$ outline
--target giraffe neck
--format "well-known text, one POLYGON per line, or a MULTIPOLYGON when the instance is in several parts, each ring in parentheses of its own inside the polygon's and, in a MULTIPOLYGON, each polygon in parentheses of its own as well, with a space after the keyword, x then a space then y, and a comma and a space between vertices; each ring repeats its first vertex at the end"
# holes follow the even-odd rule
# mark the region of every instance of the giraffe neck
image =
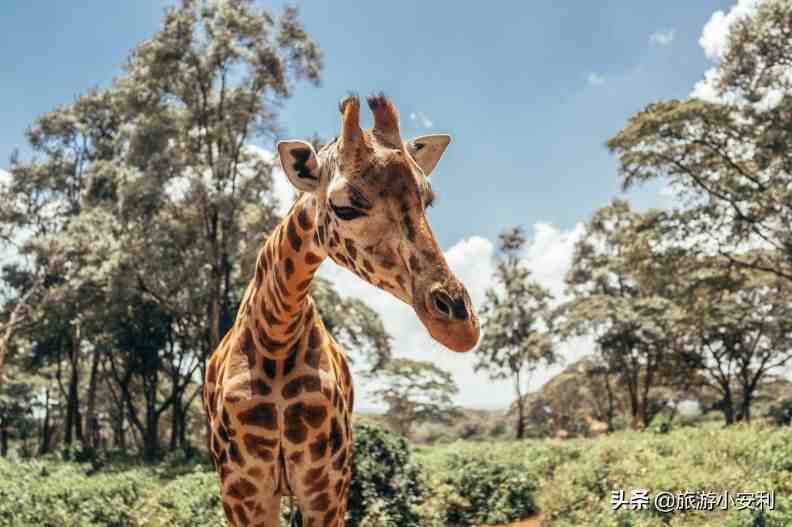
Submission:
POLYGON ((310 195, 303 195, 292 207, 279 225, 268 238, 257 257, 255 274, 248 287, 237 320, 251 328, 257 350, 273 358, 282 358, 290 354, 291 346, 303 330, 303 322, 312 307, 312 301, 308 293, 314 274, 326 256, 321 237, 317 234, 318 226, 316 199, 310 195))

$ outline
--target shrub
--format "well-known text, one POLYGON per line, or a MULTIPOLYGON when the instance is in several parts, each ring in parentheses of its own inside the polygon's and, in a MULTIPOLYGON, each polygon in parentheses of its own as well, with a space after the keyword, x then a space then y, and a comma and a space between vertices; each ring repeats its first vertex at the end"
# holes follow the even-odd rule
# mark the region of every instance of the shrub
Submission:
POLYGON ((771 406, 768 411, 767 416, 776 424, 780 426, 789 426, 792 422, 792 399, 787 399, 771 406))
POLYGON ((356 424, 354 430, 354 439, 352 477, 349 494, 349 513, 348 526, 353 527, 366 527, 376 525, 382 527, 404 527, 418 525, 418 517, 415 511, 422 497, 420 485, 419 468, 412 460, 410 447, 404 438, 381 427, 371 424, 356 424))
MULTIPOLYGON (((430 494, 418 510, 423 520, 420 525, 434 526, 459 525, 478 525, 484 523, 504 523, 524 519, 537 511, 534 495, 537 487, 536 479, 526 465, 518 461, 507 461, 508 452, 499 446, 493 453, 492 444, 482 443, 480 448, 464 448, 462 441, 450 445, 449 453, 428 461, 425 486, 430 494)), ((506 443, 513 446, 518 443, 506 443)), ((516 455, 512 459, 521 459, 516 455)))
POLYGON ((136 526, 134 519, 147 485, 142 471, 129 471, 121 474, 85 476, 86 467, 70 464, 60 464, 44 470, 41 464, 24 462, 14 464, 0 463, 0 527, 13 526, 61 527, 97 525, 116 527, 136 526))

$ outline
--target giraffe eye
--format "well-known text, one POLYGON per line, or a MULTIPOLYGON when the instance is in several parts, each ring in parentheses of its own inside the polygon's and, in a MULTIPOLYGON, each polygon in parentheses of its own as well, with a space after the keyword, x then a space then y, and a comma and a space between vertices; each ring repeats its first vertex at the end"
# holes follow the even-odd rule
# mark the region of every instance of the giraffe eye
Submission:
POLYGON ((344 206, 337 206, 330 202, 331 207, 336 215, 342 220, 353 220, 362 216, 366 216, 366 213, 358 209, 352 207, 344 206))

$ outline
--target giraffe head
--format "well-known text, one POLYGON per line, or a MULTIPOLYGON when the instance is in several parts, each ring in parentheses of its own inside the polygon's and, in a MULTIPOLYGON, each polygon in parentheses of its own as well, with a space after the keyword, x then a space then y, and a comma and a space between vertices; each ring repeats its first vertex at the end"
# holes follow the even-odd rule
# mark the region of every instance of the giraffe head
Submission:
POLYGON ((371 284, 388 292, 410 305, 433 338, 452 350, 462 352, 471 350, 479 340, 479 323, 466 288, 450 271, 426 218, 426 208, 432 204, 433 192, 428 178, 450 142, 448 135, 426 135, 404 142, 400 137, 398 112, 390 100, 379 94, 367 100, 374 117, 374 128, 363 130, 360 125, 360 103, 357 97, 349 97, 340 103, 342 119, 340 136, 316 152, 310 143, 295 140, 279 142, 278 150, 282 166, 292 185, 315 198, 317 228, 314 239, 335 262, 353 272, 371 284))

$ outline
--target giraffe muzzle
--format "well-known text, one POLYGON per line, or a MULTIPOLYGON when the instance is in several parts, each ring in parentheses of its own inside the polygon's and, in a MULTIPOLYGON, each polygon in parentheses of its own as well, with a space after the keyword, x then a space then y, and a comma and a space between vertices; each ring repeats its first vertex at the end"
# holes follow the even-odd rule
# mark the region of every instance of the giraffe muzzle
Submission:
POLYGON ((429 302, 436 315, 452 320, 458 320, 465 321, 469 319, 470 315, 464 297, 453 299, 445 290, 438 288, 431 292, 429 302))
POLYGON ((452 350, 458 352, 467 352, 475 347, 479 339, 479 322, 467 292, 458 282, 453 281, 446 286, 437 284, 430 288, 426 295, 422 306, 416 303, 414 307, 419 318, 435 340, 452 350))

